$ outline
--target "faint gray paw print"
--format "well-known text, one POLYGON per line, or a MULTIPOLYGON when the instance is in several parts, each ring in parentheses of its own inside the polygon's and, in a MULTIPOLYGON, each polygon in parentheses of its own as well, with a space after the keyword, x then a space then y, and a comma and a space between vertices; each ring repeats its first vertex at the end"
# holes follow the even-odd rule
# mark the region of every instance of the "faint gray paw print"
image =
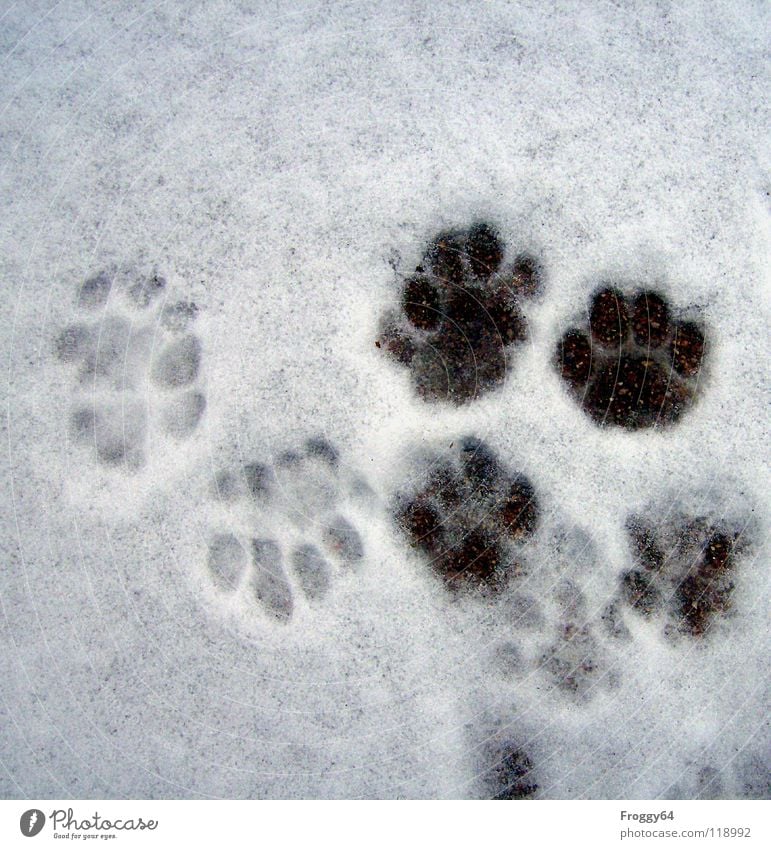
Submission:
POLYGON ((132 473, 146 464, 148 440, 166 437, 174 443, 188 439, 198 428, 207 406, 201 380, 203 352, 200 338, 191 330, 197 311, 195 304, 184 301, 164 303, 166 280, 157 273, 145 274, 134 270, 103 272, 88 278, 78 289, 76 308, 81 317, 61 330, 53 342, 56 356, 72 370, 72 396, 69 429, 73 442, 90 449, 98 465, 132 473))
POLYGON ((256 606, 270 619, 280 622, 291 621, 300 600, 311 607, 319 603, 329 594, 335 576, 356 570, 365 557, 362 536, 346 514, 365 486, 359 479, 350 480, 341 469, 337 449, 322 437, 307 440, 300 451, 286 451, 269 464, 251 460, 236 470, 224 469, 216 475, 212 489, 214 500, 221 506, 224 529, 212 534, 208 545, 207 570, 220 596, 233 596, 245 613, 256 606))

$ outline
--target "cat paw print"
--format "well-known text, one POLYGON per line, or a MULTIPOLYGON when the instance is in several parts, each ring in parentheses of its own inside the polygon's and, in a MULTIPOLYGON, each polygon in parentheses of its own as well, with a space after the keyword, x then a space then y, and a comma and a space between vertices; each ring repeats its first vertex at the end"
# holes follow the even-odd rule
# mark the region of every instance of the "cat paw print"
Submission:
POLYGON ((621 678, 616 656, 605 638, 604 622, 587 600, 596 597, 600 589, 597 580, 601 557, 592 534, 586 529, 561 522, 554 516, 545 520, 531 561, 538 566, 529 570, 526 578, 497 607, 492 657, 494 674, 508 681, 538 681, 538 690, 549 691, 556 699, 585 704, 598 694, 614 687, 621 678))
POLYGON ((541 275, 540 264, 529 254, 521 254, 509 262, 505 262, 506 248, 496 228, 487 223, 477 223, 467 229, 441 233, 430 243, 414 273, 403 282, 399 308, 384 315, 376 346, 409 370, 414 388, 420 398, 429 401, 448 401, 457 405, 467 403, 502 385, 510 369, 514 350, 527 339, 528 325, 519 303, 539 290, 541 275))
POLYGON ((737 560, 743 546, 742 529, 723 520, 713 521, 708 518, 682 516, 658 525, 643 517, 632 517, 626 524, 634 566, 620 576, 619 596, 621 603, 644 619, 663 619, 666 633, 678 633, 698 638, 708 633, 718 618, 726 614, 731 607, 737 560))
POLYGON ((557 625, 554 639, 540 658, 539 667, 554 688, 573 699, 586 701, 594 695, 600 687, 604 687, 611 683, 608 661, 591 625, 587 620, 584 599, 578 595, 578 604, 568 606, 557 625))
POLYGON ((173 444, 187 439, 196 431, 206 408, 206 397, 201 386, 202 343, 190 328, 198 311, 194 304, 184 301, 159 304, 167 288, 166 280, 158 274, 102 272, 87 279, 78 290, 76 307, 81 317, 61 330, 54 342, 56 357, 70 368, 72 375, 72 395, 69 424, 72 441, 89 449, 99 465, 134 472, 146 464, 149 439, 168 439, 173 444))
POLYGON ((523 551, 526 543, 536 530, 539 518, 539 505, 532 485, 525 475, 507 469, 488 445, 474 436, 462 439, 458 448, 422 461, 422 484, 418 489, 397 495, 394 512, 397 524, 411 546, 425 558, 434 573, 440 576, 449 589, 476 588, 488 593, 501 591, 512 577, 524 572, 523 551))
POLYGON ((258 608, 269 620, 286 623, 292 619, 301 600, 310 607, 321 601, 329 594, 335 576, 355 571, 364 559, 364 545, 360 533, 348 516, 351 505, 368 490, 359 478, 348 479, 341 469, 338 452, 325 438, 307 440, 302 449, 283 452, 271 464, 256 460, 247 462, 236 469, 223 469, 216 475, 212 489, 213 500, 220 508, 222 529, 210 537, 207 555, 207 573, 220 598, 229 599, 246 617, 258 608))
POLYGON ((628 297, 616 288, 605 287, 595 292, 591 300, 588 324, 572 327, 563 336, 556 351, 556 366, 571 395, 596 423, 632 430, 675 424, 693 404, 697 396, 698 380, 705 356, 706 342, 704 327, 697 321, 674 319, 669 302, 661 295, 650 290, 640 290, 628 297))
POLYGON ((539 786, 532 758, 521 744, 507 735, 497 732, 481 748, 479 763, 480 795, 484 798, 494 800, 524 800, 533 798, 538 794, 539 786))

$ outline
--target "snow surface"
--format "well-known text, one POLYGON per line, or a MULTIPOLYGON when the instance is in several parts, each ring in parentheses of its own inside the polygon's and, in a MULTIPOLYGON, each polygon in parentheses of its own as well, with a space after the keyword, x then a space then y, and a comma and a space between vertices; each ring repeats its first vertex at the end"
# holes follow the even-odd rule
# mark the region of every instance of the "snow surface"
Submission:
POLYGON ((0 795, 6 797, 484 797, 485 754, 497 739, 513 740, 529 754, 543 798, 747 797, 768 795, 768 343, 769 333, 768 6, 760 2, 555 2, 133 3, 112 1, 8 4, 0 16, 0 261, 6 400, 0 684, 0 795), (373 347, 379 321, 433 233, 481 219, 497 223, 511 251, 532 250, 546 265, 544 293, 527 311, 532 333, 503 389, 464 407, 425 405, 414 397, 407 374, 373 347), (664 290, 677 310, 697 312, 708 327, 709 357, 693 409, 671 430, 631 433, 597 428, 569 397, 550 361, 556 344, 598 283, 608 280, 664 290), (511 596, 453 600, 397 532, 388 511, 395 493, 416 478, 415 452, 441 450, 466 433, 485 439, 509 466, 528 474, 541 500, 544 520, 526 555, 530 570, 511 596), (630 639, 613 640, 598 622, 631 558, 623 526, 633 512, 661 521, 677 510, 703 512, 746 529, 731 610, 706 639, 666 638, 660 623, 624 613, 630 639), (312 604, 293 588, 294 612, 285 623, 215 586, 206 552, 215 533, 275 538, 284 549, 307 536, 313 514, 340 509, 361 535, 366 555, 352 567, 333 562, 327 595, 312 604), (156 387, 151 372, 169 339, 161 308, 182 299, 197 304, 191 327, 203 350, 196 385, 207 407, 187 440, 168 428, 169 390, 156 387), (320 433, 340 450, 339 476, 288 468, 278 500, 258 510, 214 496, 216 474, 252 458, 266 463, 320 433), (557 636, 566 585, 584 594, 580 618, 594 633, 596 673, 583 693, 555 688, 540 660, 557 636), (73 321, 112 328, 124 316, 124 358, 92 382, 55 356, 56 340, 73 321), (136 469, 100 462, 89 431, 73 434, 70 415, 78 408, 112 410, 137 439, 136 469), (169 281, 156 304, 140 310, 125 295, 131 279, 156 273, 169 281), (106 268, 116 283, 89 314, 76 299, 82 282, 106 268))

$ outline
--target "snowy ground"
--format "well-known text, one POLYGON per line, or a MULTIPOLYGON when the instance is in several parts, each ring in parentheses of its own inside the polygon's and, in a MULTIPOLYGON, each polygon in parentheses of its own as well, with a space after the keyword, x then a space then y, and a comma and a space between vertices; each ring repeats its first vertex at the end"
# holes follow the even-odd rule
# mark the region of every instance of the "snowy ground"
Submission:
POLYGON ((508 741, 526 753, 542 798, 758 797, 769 794, 767 373, 769 325, 768 8, 759 3, 497 2, 225 3, 31 2, 6 5, 0 17, 0 260, 6 399, 0 687, 1 797, 486 797, 494 754, 508 741), (495 222, 511 251, 530 250, 544 263, 544 292, 526 309, 531 332, 503 387, 464 407, 422 402, 404 371, 375 348, 379 322, 434 233, 480 220, 495 222), (596 426, 568 395, 552 363, 555 346, 600 282, 664 291, 675 309, 705 322, 708 348, 694 407, 672 428, 632 432, 596 426), (416 454, 445 450, 470 433, 488 442, 506 465, 527 475, 538 494, 542 519, 524 554, 529 568, 512 589, 494 597, 451 596, 394 526, 393 495, 420 483, 416 454), (624 526, 632 513, 662 527, 682 512, 742 531, 730 607, 704 638, 666 633, 666 621, 623 609, 615 636, 603 617, 632 558, 624 526), (274 494, 256 504, 222 473, 250 463, 274 464, 274 494), (292 550, 323 544, 342 516, 349 531, 321 571, 289 569, 292 550), (289 584, 252 587, 252 539, 284 561, 289 584), (287 456, 320 435, 340 452, 336 466, 321 454, 287 456), (575 689, 560 684, 554 668, 580 669, 575 689), (135 286, 167 280, 147 306, 135 286), (567 615, 584 636, 562 641, 567 615), (243 583, 229 592, 228 570, 243 583))

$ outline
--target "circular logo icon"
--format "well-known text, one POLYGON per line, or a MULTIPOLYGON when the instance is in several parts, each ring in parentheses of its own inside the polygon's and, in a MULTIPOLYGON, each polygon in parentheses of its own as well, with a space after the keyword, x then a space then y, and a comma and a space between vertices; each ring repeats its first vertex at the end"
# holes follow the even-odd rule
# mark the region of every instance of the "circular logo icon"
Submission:
POLYGON ((31 809, 26 811, 21 815, 20 822, 20 829, 23 835, 29 837, 33 837, 40 833, 45 823, 45 815, 40 809, 31 809))

